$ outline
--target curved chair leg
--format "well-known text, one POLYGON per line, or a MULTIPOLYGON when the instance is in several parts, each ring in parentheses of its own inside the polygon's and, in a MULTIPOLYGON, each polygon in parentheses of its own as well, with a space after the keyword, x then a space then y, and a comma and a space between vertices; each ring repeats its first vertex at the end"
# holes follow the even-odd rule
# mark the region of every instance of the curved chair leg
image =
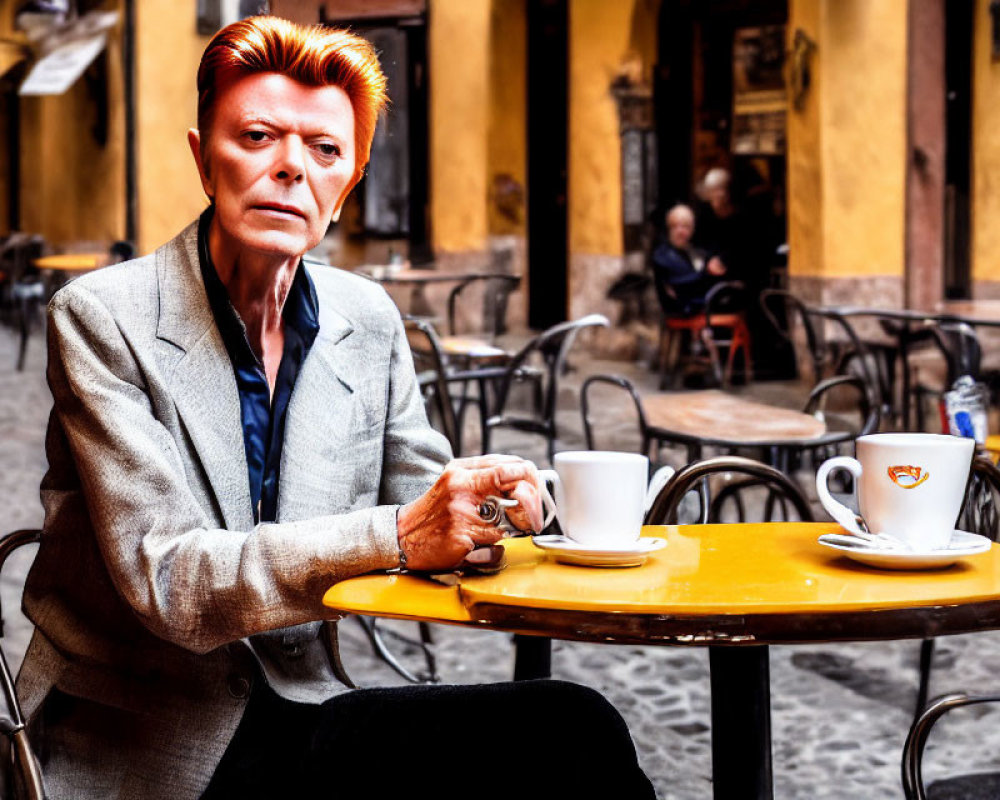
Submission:
POLYGON ((421 623, 420 632, 421 638, 419 642, 397 635, 406 644, 418 647, 423 653, 427 669, 424 673, 416 674, 403 666, 387 646, 378 627, 376 619, 358 616, 356 618, 368 637, 377 655, 398 674, 409 682, 417 684, 422 683, 440 683, 440 677, 437 673, 436 660, 429 647, 431 641, 429 628, 425 623, 421 623))
POLYGON ((17 362, 16 369, 19 372, 23 371, 26 355, 27 346, 30 334, 30 315, 31 311, 28 299, 21 298, 19 304, 19 330, 20 336, 17 362))
POLYGON ((1000 695, 977 696, 955 693, 937 698, 920 714, 911 727, 904 745, 901 767, 903 788, 906 800, 927 800, 922 777, 922 758, 926 743, 932 728, 943 715, 956 708, 974 704, 1000 701, 1000 695))
POLYGON ((927 706, 929 686, 935 643, 935 639, 929 637, 921 642, 919 661, 919 676, 918 689, 914 719, 915 723, 927 706))

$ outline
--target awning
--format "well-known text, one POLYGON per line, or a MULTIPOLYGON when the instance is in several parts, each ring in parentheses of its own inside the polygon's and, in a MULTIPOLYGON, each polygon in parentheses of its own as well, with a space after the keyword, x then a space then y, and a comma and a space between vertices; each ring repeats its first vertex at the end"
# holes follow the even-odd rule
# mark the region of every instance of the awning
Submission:
POLYGON ((92 12, 58 32, 43 44, 43 54, 34 65, 19 89, 19 95, 56 95, 64 93, 83 73, 106 46, 108 29, 117 22, 117 12, 92 12))
POLYGON ((99 54, 106 44, 106 34, 102 33, 95 36, 74 40, 55 49, 36 63, 31 70, 19 89, 19 95, 58 95, 63 93, 76 81, 99 54))

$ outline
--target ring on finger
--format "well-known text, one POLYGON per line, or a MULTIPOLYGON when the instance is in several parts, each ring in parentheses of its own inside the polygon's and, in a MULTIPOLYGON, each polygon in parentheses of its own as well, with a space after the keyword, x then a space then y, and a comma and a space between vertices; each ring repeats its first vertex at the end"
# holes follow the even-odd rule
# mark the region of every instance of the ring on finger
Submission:
POLYGON ((480 517, 485 523, 506 531, 516 530, 507 517, 506 509, 516 507, 519 501, 494 495, 487 495, 479 507, 478 512, 480 517))

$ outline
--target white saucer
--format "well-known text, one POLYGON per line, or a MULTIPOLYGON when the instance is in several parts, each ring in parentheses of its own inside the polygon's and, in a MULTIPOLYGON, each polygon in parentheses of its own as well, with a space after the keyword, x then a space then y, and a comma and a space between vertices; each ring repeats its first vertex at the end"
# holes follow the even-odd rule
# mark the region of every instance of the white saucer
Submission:
POLYGON ((604 567, 624 567, 639 566, 644 563, 649 553, 660 549, 666 545, 666 539, 655 537, 645 537, 638 539, 630 545, 604 548, 593 545, 585 545, 560 535, 549 534, 535 536, 531 539, 536 546, 552 553, 559 562, 576 565, 604 567))
POLYGON ((993 543, 987 537, 955 529, 947 548, 925 551, 908 551, 868 546, 862 543, 856 544, 850 541, 850 537, 839 534, 823 534, 818 539, 819 543, 843 553, 847 557, 864 564, 885 569, 895 569, 906 570, 939 568, 951 565, 962 558, 988 551, 993 543))

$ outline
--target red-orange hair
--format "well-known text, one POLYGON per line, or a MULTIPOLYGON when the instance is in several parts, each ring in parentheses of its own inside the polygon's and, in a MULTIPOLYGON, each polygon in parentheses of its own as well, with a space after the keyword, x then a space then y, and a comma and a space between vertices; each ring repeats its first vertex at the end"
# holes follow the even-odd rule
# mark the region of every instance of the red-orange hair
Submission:
POLYGON ((351 102, 355 118, 355 145, 356 163, 352 187, 361 177, 368 160, 378 116, 387 102, 386 81, 374 49, 368 41, 348 31, 316 26, 306 27, 278 17, 258 16, 233 23, 220 30, 209 43, 202 57, 197 75, 198 99, 198 124, 204 149, 219 88, 227 82, 246 75, 269 72, 280 73, 309 86, 335 85, 344 90, 351 102))

